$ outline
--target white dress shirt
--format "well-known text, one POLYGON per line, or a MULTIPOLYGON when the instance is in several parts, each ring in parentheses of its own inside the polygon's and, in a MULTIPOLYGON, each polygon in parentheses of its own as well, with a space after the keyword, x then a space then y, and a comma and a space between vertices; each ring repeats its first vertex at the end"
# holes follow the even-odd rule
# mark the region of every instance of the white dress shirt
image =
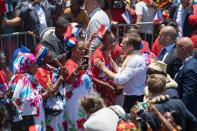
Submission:
POLYGON ((128 62, 125 68, 120 72, 115 75, 114 82, 117 84, 124 84, 123 93, 123 95, 127 95, 132 96, 130 95, 135 95, 139 96, 144 94, 144 90, 145 86, 146 76, 147 68, 145 60, 141 55, 137 55, 133 57, 128 61, 128 62))

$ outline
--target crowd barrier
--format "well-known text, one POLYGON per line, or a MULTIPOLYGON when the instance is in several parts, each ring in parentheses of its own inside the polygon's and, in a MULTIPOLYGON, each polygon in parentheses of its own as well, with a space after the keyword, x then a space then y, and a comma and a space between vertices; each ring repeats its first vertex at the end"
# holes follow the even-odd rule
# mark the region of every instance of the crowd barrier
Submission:
POLYGON ((16 33, 6 34, 1 34, 0 37, 0 49, 4 51, 8 61, 8 63, 14 50, 22 45, 28 47, 29 49, 33 49, 36 44, 36 36, 33 34, 29 32, 14 32, 16 33))
MULTIPOLYGON (((115 32, 116 38, 118 41, 119 43, 121 41, 124 35, 127 31, 131 25, 138 25, 140 27, 141 26, 145 26, 145 28, 144 32, 146 32, 147 28, 146 30, 146 27, 151 26, 153 26, 153 32, 154 30, 153 22, 139 22, 141 23, 133 24, 116 24, 114 25, 115 29, 115 32)), ((144 33, 143 40, 147 41, 147 35, 148 34, 144 33)), ((153 42, 153 39, 154 35, 153 37, 154 34, 150 35, 152 36, 152 40, 150 44, 154 43, 153 42)))
MULTIPOLYGON (((29 32, 14 32, 16 33, 6 34, 1 34, 0 37, 0 49, 4 51, 6 56, 7 56, 7 60, 9 61, 14 50, 22 45, 23 45, 29 48, 30 49, 34 49, 36 44, 37 40, 35 35, 29 32)), ((121 42, 122 38, 127 31, 131 24, 116 24, 115 27, 115 34, 118 41, 119 42, 121 42)), ((54 27, 50 27, 52 28, 48 28, 41 36, 41 38, 45 38, 44 37, 48 32, 49 31, 54 30, 54 27)), ((143 25, 153 25, 153 22, 142 22, 140 23, 136 24, 140 26, 143 25)), ((146 35, 145 33, 144 40, 146 40, 146 35)), ((153 34, 152 36, 152 41, 153 39, 153 34)))

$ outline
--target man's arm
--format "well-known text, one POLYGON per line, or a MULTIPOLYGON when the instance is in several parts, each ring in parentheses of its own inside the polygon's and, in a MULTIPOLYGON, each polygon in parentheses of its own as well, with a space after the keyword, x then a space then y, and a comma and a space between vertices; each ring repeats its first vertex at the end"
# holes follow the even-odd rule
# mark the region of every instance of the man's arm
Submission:
POLYGON ((137 17, 136 23, 138 23, 142 21, 143 9, 143 8, 140 4, 139 2, 137 5, 136 3, 136 10, 135 8, 137 17))
POLYGON ((14 26, 12 27, 21 25, 21 18, 20 17, 16 17, 10 20, 8 20, 4 19, 3 24, 5 26, 14 26))
MULTIPOLYGON (((105 66, 103 62, 98 59, 97 58, 94 62, 94 65, 98 67, 97 68, 101 69, 108 77, 114 80, 114 83, 119 84, 123 84, 125 83, 133 77, 140 71, 143 69, 143 67, 141 67, 138 69, 139 68, 134 68, 136 65, 137 64, 135 60, 129 61, 124 69, 121 69, 123 70, 119 73, 114 73, 111 71, 106 67, 105 66)), ((146 68, 145 66, 144 64, 144 69, 145 67, 146 68)))
POLYGON ((142 20, 142 15, 137 15, 136 24, 141 22, 142 20))

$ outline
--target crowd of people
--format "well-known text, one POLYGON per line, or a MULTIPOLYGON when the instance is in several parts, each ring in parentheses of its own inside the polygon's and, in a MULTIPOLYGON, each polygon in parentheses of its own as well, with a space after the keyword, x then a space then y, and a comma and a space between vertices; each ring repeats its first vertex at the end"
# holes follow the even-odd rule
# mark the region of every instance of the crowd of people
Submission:
POLYGON ((0 34, 6 33, 8 27, 15 31, 27 31, 36 37, 36 43, 27 37, 28 42, 27 47, 22 46, 17 48, 12 54, 11 60, 6 56, 6 52, 2 49, 0 51, 0 131, 96 131, 125 131, 129 130, 136 131, 197 131, 197 98, 197 22, 196 5, 195 1, 187 0, 174 1, 166 0, 143 0, 137 1, 121 0, 21 0, 12 2, 8 1, 0 0, 0 34), (117 39, 116 30, 117 24, 126 24, 128 28, 120 28, 119 33, 122 37, 117 39), (9 12, 8 5, 12 5, 14 12, 12 18, 6 18, 6 14, 9 12))

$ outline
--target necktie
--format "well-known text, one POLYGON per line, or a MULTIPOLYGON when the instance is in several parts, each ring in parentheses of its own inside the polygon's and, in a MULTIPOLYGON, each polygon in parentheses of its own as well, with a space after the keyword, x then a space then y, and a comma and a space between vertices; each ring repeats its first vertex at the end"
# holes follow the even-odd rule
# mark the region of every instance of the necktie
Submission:
POLYGON ((162 61, 166 52, 166 51, 165 47, 160 53, 158 57, 158 60, 162 61))

